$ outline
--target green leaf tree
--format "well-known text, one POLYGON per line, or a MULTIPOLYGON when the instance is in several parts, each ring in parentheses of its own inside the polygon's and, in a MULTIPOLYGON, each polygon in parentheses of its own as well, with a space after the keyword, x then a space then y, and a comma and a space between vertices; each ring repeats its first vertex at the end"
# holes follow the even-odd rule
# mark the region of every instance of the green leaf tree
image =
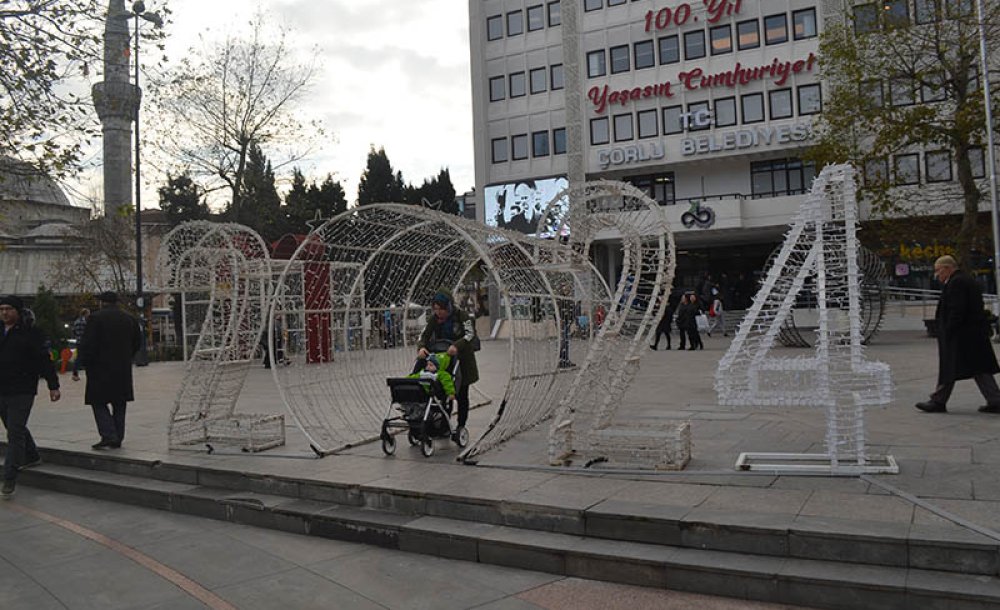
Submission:
POLYGON ((41 284, 31 306, 35 319, 35 324, 51 342, 53 347, 57 349, 61 348, 65 343, 67 336, 66 330, 59 318, 59 308, 53 292, 41 284))
MULTIPOLYGON (((917 2, 912 18, 906 10, 907 3, 890 2, 855 7, 854 16, 841 23, 829 23, 820 40, 819 56, 825 91, 823 111, 814 126, 818 142, 807 156, 820 163, 849 161, 859 168, 863 178, 860 191, 877 213, 889 217, 953 213, 946 202, 961 200, 962 224, 956 239, 957 259, 968 262, 973 248, 980 202, 989 184, 974 177, 974 167, 982 167, 985 139, 984 100, 979 65, 979 26, 973 2, 950 1, 944 2, 917 2), (913 154, 923 151, 924 167, 935 174, 927 176, 913 154), (953 162, 956 170, 955 180, 949 180, 953 162)), ((994 49, 1000 42, 1000 2, 985 2, 987 13, 982 28, 994 49)), ((994 64, 991 71, 993 105, 997 105, 999 78, 994 64)))
POLYGON ((366 168, 360 179, 358 189, 358 205, 366 205, 374 203, 382 203, 401 202, 405 201, 405 192, 403 178, 401 172, 394 171, 384 148, 380 147, 377 151, 372 145, 368 155, 366 168))
POLYGON ((425 180, 420 187, 406 186, 406 202, 416 205, 424 205, 424 202, 444 212, 457 215, 459 211, 454 187, 450 177, 450 171, 446 168, 442 168, 437 176, 425 180))
POLYGON ((266 241, 272 241, 277 239, 287 231, 280 197, 276 189, 275 176, 271 163, 257 144, 252 142, 248 152, 243 201, 239 207, 231 207, 228 212, 233 221, 254 228, 266 241))
POLYGON ((288 231, 295 233, 307 233, 312 230, 307 223, 316 218, 317 213, 324 219, 329 219, 347 210, 346 194, 341 183, 333 179, 332 175, 328 174, 322 184, 317 186, 315 182, 307 185, 306 179, 299 169, 295 168, 293 172, 292 186, 285 199, 285 209, 288 231))
POLYGON ((202 190, 196 185, 187 172, 174 176, 167 173, 167 183, 158 189, 160 210, 163 210, 172 227, 183 222, 197 220, 205 220, 210 217, 211 212, 203 198, 202 190))

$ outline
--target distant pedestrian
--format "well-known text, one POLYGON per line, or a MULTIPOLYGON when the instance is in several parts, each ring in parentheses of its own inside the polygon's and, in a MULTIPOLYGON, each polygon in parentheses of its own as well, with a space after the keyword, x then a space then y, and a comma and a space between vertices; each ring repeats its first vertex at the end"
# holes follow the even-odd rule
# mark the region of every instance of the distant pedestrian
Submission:
POLYGON ((709 325, 707 333, 710 338, 712 332, 721 327, 723 330, 723 336, 729 336, 725 329, 724 312, 724 307, 720 292, 718 285, 712 289, 712 301, 707 313, 708 317, 709 325))
POLYGON ((135 318, 119 308, 117 293, 106 292, 98 296, 103 308, 90 316, 85 331, 82 350, 83 362, 87 378, 85 402, 92 407, 100 441, 92 446, 96 449, 119 448, 124 439, 126 403, 134 399, 132 376, 133 357, 140 349, 141 338, 138 322, 135 318))
POLYGON ((666 350, 671 350, 671 333, 670 329, 673 323, 675 313, 677 306, 677 300, 671 297, 668 301, 661 318, 656 328, 654 341, 650 348, 655 351, 657 351, 661 335, 666 337, 666 350))
POLYGON ((936 308, 937 336, 939 361, 938 385, 928 401, 916 403, 916 408, 926 412, 946 412, 946 404, 952 392, 956 380, 973 378, 987 403, 978 410, 985 413, 1000 413, 1000 391, 993 375, 1000 371, 989 337, 988 322, 980 288, 976 281, 958 269, 955 259, 950 256, 942 256, 935 261, 934 268, 935 277, 944 285, 936 308))
POLYGON ((76 343, 77 356, 73 360, 72 377, 73 381, 79 381, 80 348, 82 344, 87 321, 90 315, 90 310, 86 308, 82 308, 78 317, 74 322, 72 328, 73 336, 76 343))
POLYGON ((3 335, 0 339, 0 417, 7 431, 7 446, 4 464, 3 483, 0 493, 0 497, 8 499, 14 495, 18 470, 36 464, 40 461, 40 456, 27 424, 37 391, 39 377, 45 377, 51 402, 60 400, 59 380, 45 345, 45 338, 39 330, 26 323, 21 314, 24 308, 22 300, 15 296, 0 297, 0 319, 3 325, 3 335))
POLYGON ((681 334, 680 349, 685 349, 685 336, 689 343, 688 350, 704 349, 698 329, 697 322, 697 316, 700 315, 700 307, 697 296, 693 293, 688 292, 685 296, 676 314, 678 328, 681 334))

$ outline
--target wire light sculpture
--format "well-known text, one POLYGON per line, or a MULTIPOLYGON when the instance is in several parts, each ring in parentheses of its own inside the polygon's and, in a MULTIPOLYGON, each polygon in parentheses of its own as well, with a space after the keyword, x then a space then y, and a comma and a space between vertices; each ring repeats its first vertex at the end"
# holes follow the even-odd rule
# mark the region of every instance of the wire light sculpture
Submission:
MULTIPOLYGON (((885 312, 886 298, 885 288, 888 278, 884 262, 874 252, 859 244, 858 264, 862 274, 860 290, 861 333, 863 344, 867 346, 880 329, 885 312)), ((799 328, 796 315, 790 315, 785 321, 778 336, 780 343, 787 347, 812 347, 812 342, 802 330, 814 331, 814 328, 799 328)), ((811 313, 815 313, 817 304, 817 295, 812 286, 807 286, 797 298, 796 309, 804 309, 811 313)), ((781 250, 780 246, 771 253, 765 268, 770 269, 781 250)))
POLYGON ((266 245, 257 233, 242 225, 192 221, 180 225, 165 236, 158 260, 159 285, 162 291, 180 293, 183 333, 182 342, 187 362, 185 374, 170 416, 168 438, 171 449, 199 444, 236 444, 249 451, 258 451, 285 444, 283 415, 235 415, 234 410, 249 368, 260 345, 272 284, 272 271, 266 245))
POLYGON ((876 458, 867 454, 864 418, 864 408, 890 403, 892 392, 889 365, 864 358, 861 307, 863 272, 858 260, 856 191, 853 168, 848 165, 827 166, 814 181, 812 190, 793 220, 785 240, 717 370, 714 382, 720 404, 745 406, 758 405, 824 407, 827 417, 826 454, 742 454, 737 463, 738 468, 780 471, 856 473, 861 472, 899 472, 893 457, 876 458), (781 357, 771 353, 799 295, 807 284, 813 285, 817 296, 818 326, 815 349, 811 356, 781 357))
MULTIPOLYGON (((615 425, 615 416, 627 388, 636 373, 651 327, 656 324, 666 304, 665 292, 672 284, 675 265, 675 252, 672 233, 661 208, 645 194, 628 184, 608 181, 598 181, 570 187, 565 195, 569 201, 568 208, 551 206, 542 222, 555 235, 569 235, 569 248, 559 253, 565 258, 552 262, 567 269, 584 271, 590 267, 589 252, 594 239, 612 237, 621 239, 624 257, 621 278, 609 302, 602 302, 606 316, 570 386, 561 392, 557 410, 549 430, 548 458, 552 464, 566 464, 573 460, 606 461, 621 467, 654 468, 682 468, 690 458, 689 427, 686 422, 669 424, 660 428, 615 425)), ((585 273, 576 272, 577 280, 587 278, 585 273)))

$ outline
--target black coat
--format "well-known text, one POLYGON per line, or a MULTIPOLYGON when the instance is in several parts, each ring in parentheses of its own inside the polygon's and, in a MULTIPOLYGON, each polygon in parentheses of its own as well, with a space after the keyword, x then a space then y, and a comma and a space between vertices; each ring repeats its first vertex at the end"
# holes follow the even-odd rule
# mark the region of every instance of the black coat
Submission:
POLYGON ((951 383, 957 380, 968 379, 978 374, 995 374, 1000 371, 988 334, 988 322, 984 308, 981 289, 973 279, 960 271, 956 271, 944 286, 936 311, 938 349, 939 353, 939 385, 951 383))
POLYGON ((0 324, 0 396, 33 395, 37 394, 39 377, 44 377, 50 390, 58 389, 60 384, 48 351, 44 346, 44 336, 39 329, 25 327, 20 322, 11 328, 9 332, 2 334, 4 325, 0 324))
POLYGON ((697 330, 697 324, 696 315, 700 312, 696 303, 682 303, 678 308, 676 314, 676 324, 678 329, 683 330, 697 330))
POLYGON ((132 359, 140 347, 141 337, 137 319, 115 306, 105 307, 91 315, 88 321, 80 350, 87 377, 85 404, 100 405, 134 400, 132 376, 132 359))

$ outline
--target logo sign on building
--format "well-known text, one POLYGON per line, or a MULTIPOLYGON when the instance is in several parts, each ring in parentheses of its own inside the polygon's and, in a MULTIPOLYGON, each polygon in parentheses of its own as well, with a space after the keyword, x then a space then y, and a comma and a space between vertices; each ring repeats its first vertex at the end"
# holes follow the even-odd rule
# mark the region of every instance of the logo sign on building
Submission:
MULTIPOLYGON (((544 178, 546 179, 523 180, 516 182, 486 186, 484 190, 484 220, 487 225, 521 232, 531 235, 537 234, 539 220, 549 203, 561 192, 568 188, 568 180, 564 177, 544 178)), ((563 197, 561 205, 568 204, 563 197)))

